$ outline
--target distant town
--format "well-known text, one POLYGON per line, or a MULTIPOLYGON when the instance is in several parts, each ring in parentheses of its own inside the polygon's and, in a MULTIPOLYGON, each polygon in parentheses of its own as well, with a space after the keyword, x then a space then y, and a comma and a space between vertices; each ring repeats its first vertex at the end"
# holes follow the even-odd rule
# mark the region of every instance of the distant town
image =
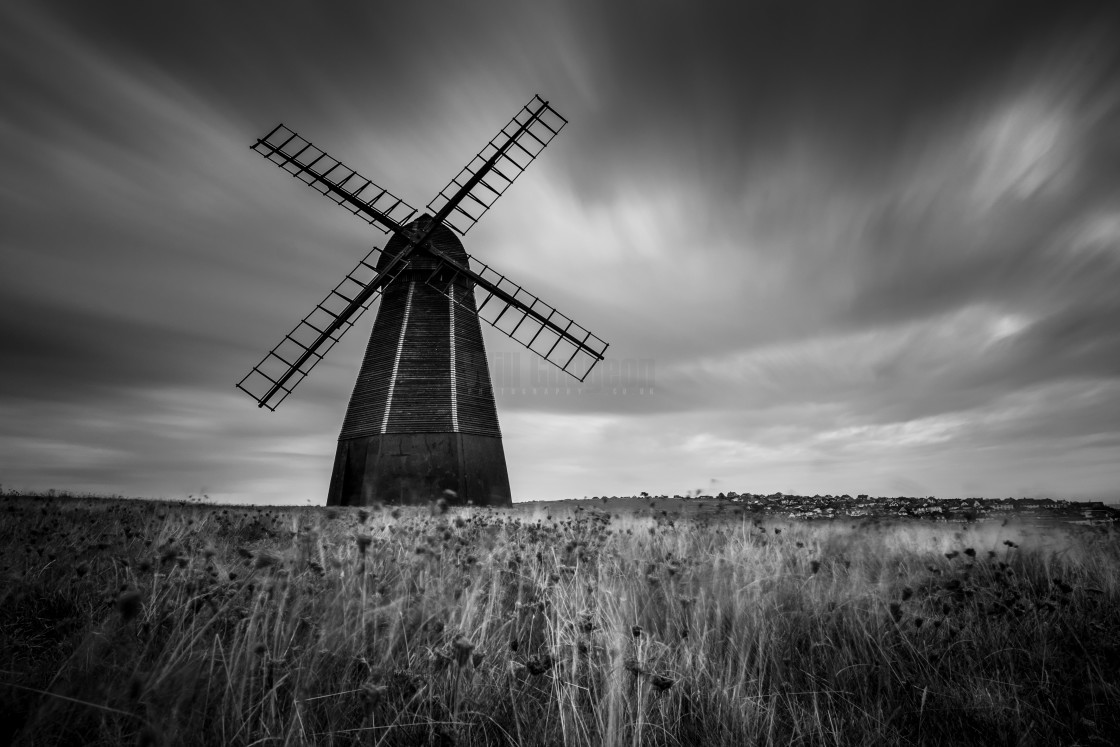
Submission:
MULTIPOLYGON (((860 517, 918 517, 932 520, 961 521, 1000 518, 1032 519, 1083 524, 1109 524, 1120 522, 1120 508, 1100 501, 1078 501, 1031 498, 984 499, 980 498, 940 499, 933 497, 874 497, 866 494, 820 495, 807 496, 776 493, 765 495, 730 491, 716 494, 654 495, 643 493, 637 499, 651 501, 680 501, 686 503, 716 504, 717 509, 721 502, 753 512, 794 519, 818 519, 860 517)), ((617 497, 595 497, 602 501, 615 501, 617 497)))

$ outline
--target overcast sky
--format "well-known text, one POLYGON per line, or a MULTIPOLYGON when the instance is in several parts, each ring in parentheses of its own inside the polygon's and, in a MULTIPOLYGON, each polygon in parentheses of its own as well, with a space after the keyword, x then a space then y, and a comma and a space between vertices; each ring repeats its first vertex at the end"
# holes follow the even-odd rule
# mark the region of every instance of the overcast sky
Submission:
POLYGON ((0 477, 3 487, 301 504, 324 502, 339 427, 374 316, 370 312, 275 414, 258 408, 234 384, 384 235, 308 189, 248 148, 281 121, 419 209, 537 92, 571 123, 467 237, 466 248, 608 341, 611 365, 647 367, 627 390, 531 388, 540 363, 489 327, 486 331, 514 500, 703 491, 1120 498, 1120 18, 1104 4, 821 2, 763 3, 39 3, 6 2, 0 6, 0 477))

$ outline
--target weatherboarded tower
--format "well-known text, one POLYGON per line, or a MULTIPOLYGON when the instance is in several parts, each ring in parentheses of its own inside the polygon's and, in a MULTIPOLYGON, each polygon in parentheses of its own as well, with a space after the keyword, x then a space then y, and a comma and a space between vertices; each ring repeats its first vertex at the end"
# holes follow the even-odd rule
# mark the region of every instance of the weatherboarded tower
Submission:
POLYGON ((434 197, 423 215, 392 194, 355 172, 282 124, 252 145, 254 150, 327 198, 390 235, 384 251, 375 248, 237 384, 261 406, 274 411, 378 297, 380 306, 339 437, 327 505, 367 505, 377 502, 417 504, 444 497, 451 503, 500 506, 511 503, 510 487, 480 324, 481 319, 581 382, 603 357, 608 344, 512 280, 468 255, 459 241, 560 131, 567 121, 537 95, 434 197))
MULTIPOLYGON (((451 299, 425 280, 439 269, 437 261, 419 256, 385 288, 359 375, 342 425, 328 496, 328 505, 365 505, 378 500, 403 503, 423 502, 450 490, 460 501, 483 505, 509 505, 512 499, 491 380, 471 282, 459 279, 450 286, 451 299)), ((453 231, 438 225, 428 240, 443 253, 469 266, 469 257, 453 231)), ((393 236, 382 254, 379 271, 408 244, 402 236, 393 236)), ((405 229, 425 231, 431 218, 426 215, 405 229)))

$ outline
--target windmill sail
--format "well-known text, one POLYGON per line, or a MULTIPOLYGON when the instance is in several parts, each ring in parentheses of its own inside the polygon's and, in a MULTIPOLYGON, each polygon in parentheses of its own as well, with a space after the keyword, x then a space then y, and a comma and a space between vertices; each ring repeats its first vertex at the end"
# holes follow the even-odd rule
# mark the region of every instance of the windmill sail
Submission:
POLYGON ((397 231, 415 215, 416 210, 403 201, 346 166, 288 128, 281 124, 251 146, 254 150, 318 192, 387 233, 397 231))
POLYGON ((238 385, 262 406, 275 410, 418 252, 435 257, 437 264, 428 281, 458 306, 471 312, 581 382, 603 357, 608 344, 500 273, 480 262, 478 273, 435 248, 429 240, 442 224, 464 235, 544 149, 568 122, 545 101, 535 95, 428 205, 436 219, 412 221, 417 211, 399 198, 352 170, 281 123, 253 145, 252 149, 345 209, 384 231, 403 238, 407 243, 379 272, 375 248, 345 279, 260 361, 238 385), (453 286, 478 287, 485 295, 476 309, 453 286))
POLYGON ((542 358, 580 381, 584 380, 592 368, 603 359, 608 344, 554 308, 492 268, 472 257, 470 261, 477 269, 467 268, 445 258, 428 278, 428 282, 460 307, 466 309, 542 358), (454 291, 456 287, 470 287, 471 283, 479 289, 481 298, 468 306, 463 295, 454 291))
POLYGON ((451 203, 451 208, 443 222, 461 235, 465 235, 469 230, 543 150, 568 122, 537 95, 510 120, 510 121, 440 192, 428 205, 428 209, 437 216, 451 203))
POLYGON ((275 410, 361 316, 374 300, 407 263, 398 256, 382 273, 376 270, 382 250, 374 247, 334 289, 245 376, 237 386, 256 400, 259 406, 275 410))

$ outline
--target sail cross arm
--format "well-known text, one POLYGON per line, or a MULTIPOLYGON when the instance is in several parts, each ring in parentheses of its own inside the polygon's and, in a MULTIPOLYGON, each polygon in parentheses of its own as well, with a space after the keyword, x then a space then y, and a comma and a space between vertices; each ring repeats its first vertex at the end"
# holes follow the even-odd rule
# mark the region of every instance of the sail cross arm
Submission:
POLYGON ((460 235, 465 235, 470 229, 543 150, 568 122, 539 96, 534 96, 502 129, 440 192, 428 205, 429 210, 460 235))
POLYGON ((607 343, 507 277, 472 258, 471 262, 479 269, 473 269, 428 248, 441 260, 440 264, 428 277, 428 283, 439 290, 456 304, 473 313, 501 332, 578 380, 583 381, 597 363, 604 360, 607 343), (480 292, 476 297, 450 291, 453 285, 464 287, 474 286, 480 292))
POLYGON ((265 136, 254 143, 252 149, 293 176, 351 212, 387 233, 395 233, 418 212, 402 200, 346 166, 281 123, 265 136))
POLYGON ((357 321, 373 301, 407 264, 407 251, 398 252, 381 271, 377 270, 381 250, 375 247, 338 285, 236 385, 256 400, 259 406, 275 410, 338 341, 357 321))

